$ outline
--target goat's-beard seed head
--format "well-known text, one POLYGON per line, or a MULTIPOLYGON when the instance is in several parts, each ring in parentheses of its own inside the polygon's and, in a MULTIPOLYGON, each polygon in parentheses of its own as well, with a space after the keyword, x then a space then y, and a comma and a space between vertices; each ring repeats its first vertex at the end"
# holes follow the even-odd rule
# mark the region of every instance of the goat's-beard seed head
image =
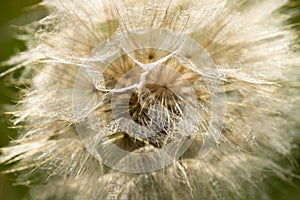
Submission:
POLYGON ((26 26, 28 50, 12 58, 7 64, 16 66, 11 71, 24 66, 24 72, 19 81, 29 84, 23 92, 24 96, 13 113, 15 117, 14 124, 22 129, 22 134, 9 147, 3 148, 0 163, 15 163, 7 172, 21 172, 19 182, 29 184, 32 189, 32 197, 38 199, 242 199, 267 198, 268 184, 264 181, 269 177, 278 177, 285 180, 290 179, 293 160, 292 152, 297 137, 297 125, 299 121, 297 100, 299 72, 299 60, 297 52, 293 49, 296 44, 296 36, 285 23, 286 18, 278 11, 287 1, 274 2, 269 0, 238 3, 234 0, 192 1, 145 1, 124 0, 118 1, 74 1, 44 0, 41 4, 49 9, 50 15, 39 21, 26 26))

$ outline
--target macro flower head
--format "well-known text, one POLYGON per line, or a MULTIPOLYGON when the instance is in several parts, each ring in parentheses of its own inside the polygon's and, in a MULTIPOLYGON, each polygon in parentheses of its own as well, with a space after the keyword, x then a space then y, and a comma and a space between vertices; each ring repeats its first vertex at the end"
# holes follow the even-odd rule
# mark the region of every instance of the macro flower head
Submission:
POLYGON ((13 84, 26 84, 26 88, 21 90, 22 98, 9 112, 14 116, 13 125, 21 130, 19 137, 11 142, 10 146, 1 149, 0 164, 11 164, 6 173, 18 173, 18 182, 31 188, 31 199, 259 199, 268 199, 268 181, 277 178, 288 182, 294 175, 295 159, 293 154, 299 141, 299 96, 295 95, 299 92, 299 59, 297 34, 288 24, 289 15, 281 11, 289 2, 284 0, 239 1, 231 0, 168 0, 164 1, 152 0, 88 0, 44 0, 39 5, 46 8, 49 14, 40 20, 21 27, 28 50, 14 56, 4 64, 13 66, 0 76, 22 69, 22 74, 13 84))

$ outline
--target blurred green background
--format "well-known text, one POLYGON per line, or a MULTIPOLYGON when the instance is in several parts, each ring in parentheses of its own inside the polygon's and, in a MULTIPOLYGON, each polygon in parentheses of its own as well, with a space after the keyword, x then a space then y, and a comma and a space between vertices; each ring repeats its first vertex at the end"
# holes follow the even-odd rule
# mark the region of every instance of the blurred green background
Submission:
MULTIPOLYGON (((15 53, 21 51, 25 50, 24 44, 14 38, 13 30, 11 27, 12 24, 19 25, 25 24, 40 18, 46 13, 42 9, 34 12, 28 12, 28 7, 37 3, 40 0, 6 0, 8 1, 1 0, 0 13, 0 62, 5 60, 15 53)), ((4 78, 0 78, 0 147, 7 145, 10 139, 11 138, 15 138, 17 134, 16 131, 8 128, 11 124, 9 120, 10 116, 4 114, 5 107, 10 104, 14 104, 14 101, 18 99, 17 89, 10 85, 8 81, 9 76, 4 78)), ((14 186, 13 183, 16 177, 13 175, 6 175, 0 174, 0 200, 18 200, 28 195, 28 191, 26 187, 20 186, 14 186)), ((272 189, 272 199, 277 200, 300 200, 300 180, 293 180, 294 187, 289 184, 278 183, 281 190, 272 189)), ((291 20, 295 23, 300 23, 300 0, 292 0, 292 7, 297 8, 296 13, 297 16, 291 20)), ((4 67, 0 67, 0 73, 4 71, 4 67)), ((0 166, 0 173, 4 168, 0 166)))

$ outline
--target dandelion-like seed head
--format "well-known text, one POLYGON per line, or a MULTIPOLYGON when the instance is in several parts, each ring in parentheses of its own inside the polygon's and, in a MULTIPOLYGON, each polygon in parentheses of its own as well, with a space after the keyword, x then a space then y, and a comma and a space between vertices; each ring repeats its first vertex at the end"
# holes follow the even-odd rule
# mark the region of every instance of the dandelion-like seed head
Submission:
POLYGON ((19 172, 19 182, 30 186, 32 198, 39 199, 255 199, 268 199, 268 180, 275 177, 287 181, 291 177, 294 159, 293 152, 297 140, 298 106, 297 88, 299 81, 299 61, 296 42, 297 36, 286 24, 286 16, 279 11, 288 1, 275 2, 271 0, 238 2, 234 0, 188 1, 127 0, 105 1, 44 0, 41 4, 49 10, 49 14, 39 21, 25 26, 28 50, 13 57, 7 64, 15 66, 1 75, 10 73, 19 68, 24 69, 19 81, 28 85, 22 92, 22 99, 11 113, 15 116, 13 123, 22 130, 20 136, 8 147, 2 148, 0 163, 15 164, 5 172, 19 172), (289 168, 284 167, 289 163, 289 168))

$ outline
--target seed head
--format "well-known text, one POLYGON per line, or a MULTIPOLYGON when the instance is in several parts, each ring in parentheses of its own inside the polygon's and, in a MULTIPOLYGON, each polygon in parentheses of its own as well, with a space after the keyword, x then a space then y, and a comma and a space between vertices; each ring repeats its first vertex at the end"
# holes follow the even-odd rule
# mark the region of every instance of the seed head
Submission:
POLYGON ((297 37, 287 24, 288 14, 282 14, 281 8, 289 3, 283 0, 275 2, 270 0, 256 1, 214 0, 210 1, 176 0, 159 1, 155 0, 92 0, 88 1, 60 0, 45 0, 40 4, 49 10, 48 16, 25 27, 28 50, 12 57, 6 64, 15 66, 3 75, 21 67, 24 71, 18 82, 24 82, 29 86, 22 90, 23 97, 13 111, 15 127, 21 127, 21 135, 8 147, 2 148, 0 163, 15 164, 5 172, 19 172, 18 182, 29 185, 33 199, 258 199, 268 199, 268 181, 277 178, 288 181, 292 173, 294 160, 293 151, 299 137, 297 131, 299 104, 299 58, 296 41, 297 37))

